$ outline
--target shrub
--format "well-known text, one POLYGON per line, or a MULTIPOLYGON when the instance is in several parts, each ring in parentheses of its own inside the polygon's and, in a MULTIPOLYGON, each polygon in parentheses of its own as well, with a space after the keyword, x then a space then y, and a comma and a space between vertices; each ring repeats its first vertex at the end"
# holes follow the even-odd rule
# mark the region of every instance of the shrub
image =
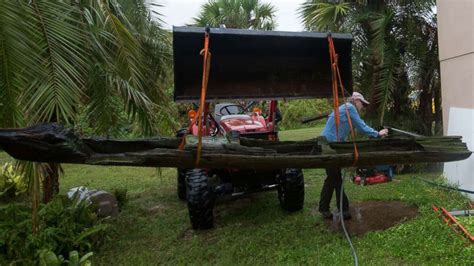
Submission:
POLYGON ((62 255, 57 256, 54 252, 47 250, 41 250, 39 253, 39 264, 47 266, 65 265, 76 266, 87 266, 92 265, 89 259, 94 253, 90 252, 81 257, 77 251, 70 251, 68 259, 64 259, 62 255))
POLYGON ((331 106, 327 100, 321 99, 308 99, 306 100, 294 100, 285 102, 281 101, 279 104, 279 108, 281 112, 282 116, 282 120, 280 124, 280 129, 283 130, 311 127, 315 126, 315 124, 324 124, 326 120, 324 119, 306 124, 302 124, 301 121, 304 117, 309 117, 318 115, 326 113, 332 111, 331 106))
POLYGON ((24 179, 23 175, 16 170, 14 166, 10 163, 5 163, 2 168, 0 175, 0 198, 5 199, 9 199, 24 193, 27 192, 28 186, 27 182, 24 179))
POLYGON ((10 262, 26 264, 39 263, 41 258, 52 258, 51 252, 55 254, 59 261, 67 262, 63 258, 69 258, 72 251, 76 251, 78 254, 87 254, 95 247, 99 246, 104 240, 106 236, 106 232, 110 225, 103 223, 98 219, 92 206, 86 201, 70 200, 64 196, 58 196, 54 200, 47 204, 40 207, 39 214, 40 228, 38 233, 32 235, 31 208, 18 204, 9 204, 0 209, 0 254, 0 264, 7 264, 4 262, 10 262))
POLYGON ((126 188, 115 188, 114 190, 113 188, 112 194, 114 195, 117 200, 118 206, 120 210, 122 209, 125 204, 126 204, 128 200, 127 196, 127 192, 128 192, 126 188))

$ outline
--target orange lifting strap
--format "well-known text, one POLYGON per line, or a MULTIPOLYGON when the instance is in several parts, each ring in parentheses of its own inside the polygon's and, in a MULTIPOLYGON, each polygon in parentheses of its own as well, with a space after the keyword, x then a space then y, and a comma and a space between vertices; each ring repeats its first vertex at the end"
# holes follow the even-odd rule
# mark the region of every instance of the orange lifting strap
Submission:
MULTIPOLYGON (((204 42, 204 48, 199 52, 203 57, 203 71, 202 78, 201 95, 200 104, 197 112, 197 116, 193 119, 191 121, 188 127, 188 132, 191 132, 193 125, 198 121, 198 144, 197 149, 196 160, 195 164, 198 166, 201 158, 202 150, 202 141, 203 125, 203 121, 205 109, 205 102, 208 83, 210 69, 211 55, 209 51, 209 39, 210 35, 209 32, 209 28, 206 28, 204 42)), ((179 149, 183 150, 186 143, 186 136, 183 136, 179 149)))
POLYGON ((329 53, 331 65, 332 79, 333 104, 335 120, 336 120, 336 137, 339 142, 339 129, 340 121, 339 106, 339 102, 338 87, 340 87, 344 103, 346 107, 345 111, 351 131, 351 135, 353 143, 354 149, 354 158, 353 167, 357 164, 359 157, 359 153, 357 147, 355 133, 347 106, 346 105, 346 100, 342 81, 338 65, 338 56, 335 50, 333 39, 331 34, 328 34, 329 49, 329 53))

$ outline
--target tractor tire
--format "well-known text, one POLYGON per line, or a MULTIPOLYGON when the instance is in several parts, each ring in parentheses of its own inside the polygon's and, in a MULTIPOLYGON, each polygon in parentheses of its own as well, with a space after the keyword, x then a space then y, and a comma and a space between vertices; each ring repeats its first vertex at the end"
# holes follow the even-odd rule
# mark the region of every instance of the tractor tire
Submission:
POLYGON ((290 211, 297 211, 302 209, 304 204, 304 178, 303 171, 300 169, 287 168, 289 169, 282 170, 282 174, 278 178, 279 185, 278 190, 278 195, 281 207, 285 210, 290 211))
POLYGON ((186 190, 189 214, 192 227, 196 230, 203 230, 213 228, 213 210, 215 199, 214 194, 210 185, 208 175, 206 171, 202 169, 190 169, 186 175, 186 190))
POLYGON ((187 169, 179 168, 177 168, 177 194, 179 199, 182 200, 186 200, 186 175, 187 169))

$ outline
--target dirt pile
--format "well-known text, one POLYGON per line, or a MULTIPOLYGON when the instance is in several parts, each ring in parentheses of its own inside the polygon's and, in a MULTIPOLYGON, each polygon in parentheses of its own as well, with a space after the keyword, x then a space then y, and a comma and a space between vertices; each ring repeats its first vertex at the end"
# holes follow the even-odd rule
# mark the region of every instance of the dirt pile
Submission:
MULTIPOLYGON (((368 232, 384 230, 402 222, 412 219, 418 215, 418 208, 411 206, 399 201, 368 201, 364 202, 360 202, 351 204, 350 211, 353 218, 345 221, 345 225, 350 235, 355 236, 361 236, 368 232)), ((326 224, 334 231, 342 231, 342 227, 339 219, 339 215, 335 214, 332 221, 330 220, 326 220, 326 224)))

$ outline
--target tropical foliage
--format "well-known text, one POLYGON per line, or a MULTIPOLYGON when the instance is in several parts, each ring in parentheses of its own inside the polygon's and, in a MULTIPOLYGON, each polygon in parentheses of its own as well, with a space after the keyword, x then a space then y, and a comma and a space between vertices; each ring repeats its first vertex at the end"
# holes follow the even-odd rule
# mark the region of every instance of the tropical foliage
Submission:
POLYGON ((0 208, 0 264, 7 265, 56 265, 67 263, 72 266, 74 262, 82 263, 74 265, 84 265, 92 254, 91 250, 104 243, 110 224, 106 224, 96 217, 94 206, 85 200, 79 201, 78 199, 70 200, 63 196, 59 196, 49 203, 41 207, 39 213, 39 221, 41 230, 36 234, 32 234, 31 209, 19 204, 9 204, 0 208))
POLYGON ((21 172, 16 170, 13 164, 9 163, 5 163, 2 168, 0 174, 0 199, 9 199, 22 194, 27 191, 28 185, 25 180, 21 172))
POLYGON ((434 11, 435 0, 409 1, 400 0, 390 1, 360 0, 356 1, 340 0, 336 1, 322 0, 307 0, 300 8, 300 15, 306 29, 320 31, 331 31, 350 32, 354 35, 353 56, 353 73, 356 90, 364 92, 374 104, 370 108, 368 114, 377 114, 372 116, 378 125, 404 123, 404 128, 410 128, 423 134, 430 135, 441 130, 441 113, 440 74, 438 59, 437 30, 436 15, 434 11), (413 121, 410 125, 405 121, 413 121), (436 122, 436 128, 431 127, 436 122))
MULTIPOLYGON (((143 1, 119 0, 44 1, 38 0, 0 0, 0 127, 19 127, 41 122, 56 122, 73 126, 88 133, 106 136, 129 135, 135 132, 146 135, 165 133, 173 127, 173 121, 169 115, 168 94, 170 79, 170 38, 157 21, 151 19, 150 13, 143 1)), ((50 163, 47 167, 36 168, 46 171, 43 182, 45 201, 50 200, 53 192, 58 191, 58 179, 60 167, 50 163)))
POLYGON ((148 10, 142 1, 87 0, 75 1, 50 1, 0 0, 0 127, 17 127, 39 122, 58 122, 73 125, 82 110, 97 134, 106 135, 120 122, 122 110, 128 122, 137 121, 137 129, 146 134, 154 134, 159 132, 159 121, 165 117, 160 115, 166 107, 166 91, 169 85, 170 39, 158 22, 152 20, 148 10))
POLYGON ((263 3, 259 0, 209 0, 208 2, 202 5, 200 14, 194 20, 194 25, 204 27, 204 26, 219 27, 224 25, 228 28, 261 29, 264 30, 270 30, 274 29, 276 25, 275 20, 275 15, 276 9, 269 3, 263 3))
POLYGON ((313 127, 317 124, 320 124, 325 122, 324 118, 310 123, 303 124, 302 121, 303 119, 313 117, 316 115, 322 115, 331 112, 332 108, 330 102, 325 99, 317 99, 311 100, 305 99, 307 100, 300 100, 280 101, 278 107, 280 111, 282 116, 282 120, 279 124, 279 130, 297 129, 307 127, 313 127))

